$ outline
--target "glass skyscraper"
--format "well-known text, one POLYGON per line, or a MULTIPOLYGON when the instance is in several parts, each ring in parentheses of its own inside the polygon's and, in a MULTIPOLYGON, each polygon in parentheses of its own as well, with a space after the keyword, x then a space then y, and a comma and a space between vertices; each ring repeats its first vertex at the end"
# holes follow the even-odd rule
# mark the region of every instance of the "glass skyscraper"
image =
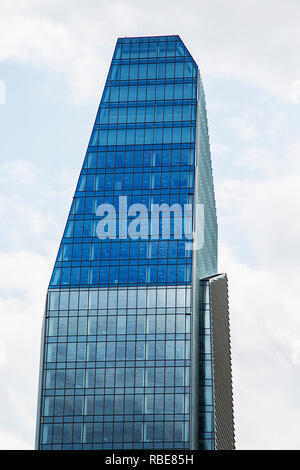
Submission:
POLYGON ((48 289, 43 326, 36 442, 37 449, 234 449, 234 438, 227 290, 227 277, 217 272, 217 224, 204 93, 198 67, 178 35, 118 39, 77 186, 48 289))

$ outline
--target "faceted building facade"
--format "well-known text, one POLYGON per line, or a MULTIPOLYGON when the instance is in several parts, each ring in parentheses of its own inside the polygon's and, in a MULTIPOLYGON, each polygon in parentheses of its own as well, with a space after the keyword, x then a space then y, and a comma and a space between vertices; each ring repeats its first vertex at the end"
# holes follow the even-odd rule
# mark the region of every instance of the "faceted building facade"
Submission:
POLYGON ((234 449, 234 440, 229 330, 226 275, 217 275, 217 224, 204 94, 198 67, 179 36, 118 38, 102 97, 48 289, 43 326, 36 441, 37 449, 234 449))

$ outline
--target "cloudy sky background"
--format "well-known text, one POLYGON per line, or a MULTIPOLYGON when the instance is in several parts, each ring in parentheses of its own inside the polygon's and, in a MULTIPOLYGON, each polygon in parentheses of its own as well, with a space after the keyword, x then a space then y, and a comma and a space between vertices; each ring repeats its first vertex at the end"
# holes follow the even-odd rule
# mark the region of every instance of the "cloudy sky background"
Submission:
POLYGON ((299 449, 300 393, 300 245, 299 197, 300 189, 300 76, 299 55, 300 33, 300 5, 298 0, 176 0, 172 1, 114 0, 0 0, 0 326, 0 449, 31 449, 34 443, 41 324, 47 286, 101 95, 117 36, 179 34, 199 65, 206 93, 219 226, 220 252, 219 270, 229 273, 230 297, 236 436, 238 449, 299 449))

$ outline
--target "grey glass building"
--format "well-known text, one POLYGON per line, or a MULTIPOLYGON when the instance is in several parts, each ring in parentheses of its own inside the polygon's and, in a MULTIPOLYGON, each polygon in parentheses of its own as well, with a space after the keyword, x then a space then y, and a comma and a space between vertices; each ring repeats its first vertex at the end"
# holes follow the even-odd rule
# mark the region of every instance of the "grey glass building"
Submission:
POLYGON ((234 440, 229 328, 226 275, 217 274, 217 224, 204 93, 197 65, 178 36, 118 38, 102 97, 48 289, 43 325, 36 444, 38 449, 234 449, 234 440))

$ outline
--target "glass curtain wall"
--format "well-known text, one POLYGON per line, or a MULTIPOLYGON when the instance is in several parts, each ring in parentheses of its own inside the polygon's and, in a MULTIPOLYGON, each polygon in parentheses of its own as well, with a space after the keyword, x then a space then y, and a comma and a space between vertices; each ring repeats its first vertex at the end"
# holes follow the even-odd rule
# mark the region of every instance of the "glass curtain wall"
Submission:
MULTIPOLYGON (((178 35, 146 38, 124 38, 118 40, 54 268, 48 291, 43 334, 37 440, 39 449, 105 449, 142 448, 189 449, 190 405, 190 348, 192 264, 193 252, 190 248, 190 229, 193 223, 198 67, 178 35), (162 210, 158 216, 158 224, 151 225, 152 206, 163 204, 169 208, 188 205, 192 208, 182 219, 179 231, 174 214, 162 210), (99 238, 99 210, 105 204, 109 209, 110 221, 99 238), (168 236, 163 232, 169 220, 168 236)), ((206 430, 209 442, 212 425, 206 430)))

